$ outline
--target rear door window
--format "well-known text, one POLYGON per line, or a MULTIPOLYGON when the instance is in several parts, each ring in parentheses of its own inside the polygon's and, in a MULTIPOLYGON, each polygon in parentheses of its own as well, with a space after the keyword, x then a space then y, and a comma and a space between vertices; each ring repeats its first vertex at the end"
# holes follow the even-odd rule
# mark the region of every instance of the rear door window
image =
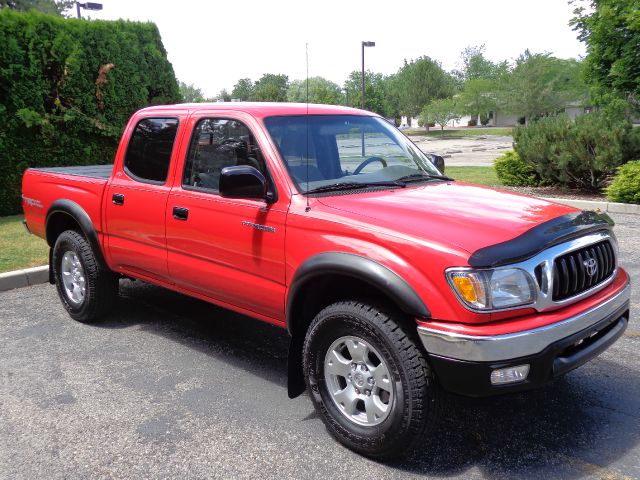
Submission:
POLYGON ((167 178, 170 161, 178 127, 178 118, 147 118, 138 123, 130 139, 124 162, 124 171, 135 180, 147 183, 164 184, 167 178))

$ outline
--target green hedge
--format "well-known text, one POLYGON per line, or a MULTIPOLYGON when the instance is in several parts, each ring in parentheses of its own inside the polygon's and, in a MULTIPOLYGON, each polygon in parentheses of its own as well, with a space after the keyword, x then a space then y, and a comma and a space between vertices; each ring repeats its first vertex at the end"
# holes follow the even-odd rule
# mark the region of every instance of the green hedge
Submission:
POLYGON ((509 150, 495 160, 494 165, 497 176, 504 185, 511 186, 539 186, 541 181, 539 176, 535 169, 530 165, 524 162, 515 151, 509 150))
POLYGON ((640 142, 639 131, 633 128, 630 122, 622 118, 613 118, 605 112, 596 112, 579 116, 573 121, 563 115, 557 117, 543 118, 531 123, 526 127, 519 127, 514 130, 514 149, 525 163, 533 167, 544 184, 598 191, 604 186, 619 166, 632 159, 637 157, 640 142))
POLYGON ((148 105, 180 102, 180 95, 172 66, 168 61, 157 27, 153 24, 123 21, 94 21, 67 19, 33 12, 20 13, 2 9, 0 13, 0 132, 0 216, 20 212, 20 184, 23 171, 28 167, 97 164, 111 163, 122 131, 130 115, 138 109, 148 105))
POLYGON ((631 161, 620 167, 617 174, 610 185, 606 189, 608 199, 614 202, 630 203, 635 204, 640 204, 640 160, 631 161))

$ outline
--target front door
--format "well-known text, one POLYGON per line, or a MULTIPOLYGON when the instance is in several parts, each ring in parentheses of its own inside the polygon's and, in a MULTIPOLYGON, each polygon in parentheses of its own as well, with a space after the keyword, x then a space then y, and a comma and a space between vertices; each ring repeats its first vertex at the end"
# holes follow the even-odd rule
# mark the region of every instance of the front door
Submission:
POLYGON ((281 322, 285 291, 284 245, 287 208, 286 199, 268 205, 264 200, 222 198, 218 189, 220 173, 225 166, 250 165, 261 171, 266 178, 270 177, 260 145, 246 124, 234 118, 201 117, 192 119, 194 131, 185 154, 184 167, 176 184, 170 193, 166 213, 166 227, 169 273, 176 284, 209 297, 224 305, 234 306, 281 322))

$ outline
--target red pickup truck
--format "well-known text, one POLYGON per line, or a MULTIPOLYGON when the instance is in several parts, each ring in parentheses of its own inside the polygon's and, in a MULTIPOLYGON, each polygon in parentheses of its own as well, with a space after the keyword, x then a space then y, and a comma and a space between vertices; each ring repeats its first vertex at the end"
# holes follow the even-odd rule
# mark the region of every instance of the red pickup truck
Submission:
POLYGON ((629 319, 630 278, 618 264, 618 249, 610 217, 507 192, 461 183, 445 176, 442 158, 425 154, 384 119, 362 110, 318 105, 221 103, 148 107, 136 113, 127 125, 113 165, 28 169, 23 178, 23 202, 27 228, 50 245, 50 278, 71 318, 90 323, 104 316, 115 303, 120 277, 136 278, 214 303, 287 329, 291 336, 289 359, 289 394, 292 398, 306 390, 331 434, 349 448, 369 456, 388 458, 406 451, 424 434, 436 414, 440 389, 471 396, 493 395, 538 387, 595 357, 622 336, 629 319))

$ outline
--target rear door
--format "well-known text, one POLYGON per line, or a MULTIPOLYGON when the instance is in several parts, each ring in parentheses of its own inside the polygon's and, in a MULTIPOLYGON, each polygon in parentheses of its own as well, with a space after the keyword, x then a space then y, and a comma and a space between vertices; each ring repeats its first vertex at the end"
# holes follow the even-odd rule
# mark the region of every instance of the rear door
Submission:
POLYGON ((259 128, 249 126, 252 120, 248 115, 229 111, 218 114, 200 114, 191 118, 189 131, 193 131, 187 148, 186 140, 180 156, 184 158, 183 170, 178 169, 174 188, 169 195, 166 220, 169 273, 176 284, 216 300, 222 304, 239 307, 256 314, 281 321, 285 294, 285 262, 284 253, 285 223, 288 205, 288 195, 280 195, 280 199, 270 204, 263 200, 222 198, 218 190, 220 171, 226 166, 249 165, 261 171, 270 180, 271 188, 275 186, 265 161, 264 140, 259 141, 254 132, 260 133, 259 128))
POLYGON ((165 213, 172 177, 171 158, 178 134, 179 121, 177 117, 167 116, 156 116, 140 119, 133 128, 123 161, 116 165, 116 171, 108 188, 105 206, 108 253, 111 267, 118 271, 125 271, 140 276, 168 280, 168 276, 165 229, 165 213))

